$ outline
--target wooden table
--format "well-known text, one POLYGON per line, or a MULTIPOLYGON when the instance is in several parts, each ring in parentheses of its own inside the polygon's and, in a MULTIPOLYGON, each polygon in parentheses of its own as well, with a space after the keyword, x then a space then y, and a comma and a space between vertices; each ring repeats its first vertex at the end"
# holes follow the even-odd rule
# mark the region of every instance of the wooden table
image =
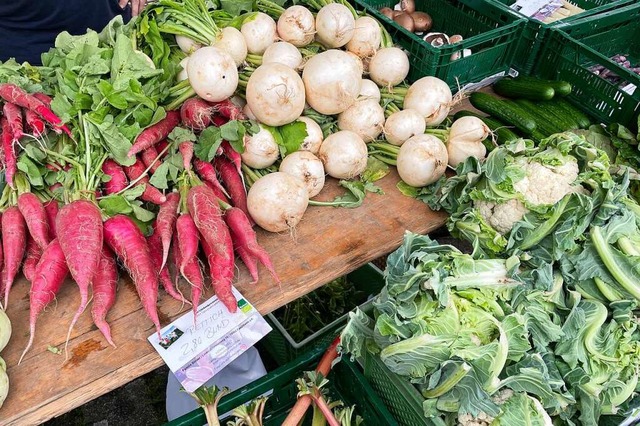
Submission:
MULTIPOLYGON (((93 324, 88 310, 74 327, 68 347, 69 359, 48 350, 49 345, 63 350, 68 325, 79 303, 79 295, 76 285, 71 281, 66 282, 54 303, 39 317, 33 346, 20 365, 16 365, 28 339, 29 286, 24 278, 19 279, 12 290, 8 312, 14 330, 9 344, 2 354, 7 363, 10 382, 9 396, 0 412, 0 424, 38 424, 81 405, 161 366, 163 362, 146 339, 153 331, 152 324, 143 312, 134 287, 128 276, 123 276, 118 289, 117 300, 108 317, 117 349, 109 346, 93 324)), ((366 263, 397 248, 401 243, 405 230, 424 234, 442 226, 446 218, 445 214, 433 212, 423 203, 404 196, 395 187, 399 179, 394 168, 391 173, 378 183, 386 195, 368 194, 363 206, 356 209, 341 209, 325 207, 310 207, 294 234, 273 234, 259 231, 259 241, 271 255, 282 282, 282 287, 276 286, 264 269, 260 269, 260 282, 250 286, 248 273, 242 264, 236 278, 236 286, 261 313, 265 314, 366 263)), ((189 308, 170 298, 160 289, 158 310, 162 326, 166 325, 189 308)), ((320 199, 330 200, 343 191, 332 180, 322 192, 320 199)), ((206 298, 213 294, 209 288, 206 298)))

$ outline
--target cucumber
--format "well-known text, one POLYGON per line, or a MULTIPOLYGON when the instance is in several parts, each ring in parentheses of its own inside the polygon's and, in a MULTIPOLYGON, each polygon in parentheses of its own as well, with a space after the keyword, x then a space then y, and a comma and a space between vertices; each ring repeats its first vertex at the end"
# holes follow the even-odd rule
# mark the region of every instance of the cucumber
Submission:
POLYGON ((565 99, 558 99, 553 101, 566 112, 565 113, 573 118, 578 124, 580 128, 587 129, 592 123, 592 122, 588 115, 585 114, 565 99))
POLYGON ((536 100, 551 100, 555 95, 555 90, 550 84, 537 82, 518 78, 512 78, 508 77, 500 80, 493 85, 495 92, 503 96, 510 98, 536 100))
POLYGON ((458 112, 454 115, 454 119, 456 120, 461 117, 468 116, 473 116, 482 119, 484 123, 488 126, 495 135, 497 139, 498 144, 503 144, 509 141, 515 140, 519 138, 519 136, 509 129, 505 124, 494 118, 490 117, 484 117, 470 111, 464 110, 458 112))
POLYGON ((521 99, 514 101, 514 102, 527 113, 531 115, 536 122, 536 129, 538 132, 546 137, 556 133, 560 133, 562 131, 559 126, 558 126, 541 113, 539 108, 532 102, 528 100, 521 99))
POLYGON ((475 92, 470 95, 470 102, 475 108, 505 123, 505 124, 514 126, 524 134, 529 136, 536 128, 536 123, 531 117, 520 109, 513 108, 513 107, 491 95, 480 92, 475 92))
POLYGON ((570 115, 565 112, 564 108, 560 107, 557 102, 551 101, 546 102, 540 102, 539 105, 540 109, 546 113, 550 117, 558 122, 562 124, 563 131, 572 130, 580 128, 579 123, 570 115))
POLYGON ((563 97, 569 95, 572 91, 572 86, 569 82, 560 80, 546 80, 528 76, 520 76, 516 79, 524 82, 528 82, 532 84, 545 84, 553 88, 555 92, 555 97, 563 97))
POLYGON ((541 120, 547 124, 546 128, 554 131, 550 134, 563 132, 577 127, 577 124, 563 113, 558 113, 555 109, 553 109, 545 102, 540 102, 536 103, 525 100, 517 100, 516 102, 525 108, 530 112, 534 114, 541 120))

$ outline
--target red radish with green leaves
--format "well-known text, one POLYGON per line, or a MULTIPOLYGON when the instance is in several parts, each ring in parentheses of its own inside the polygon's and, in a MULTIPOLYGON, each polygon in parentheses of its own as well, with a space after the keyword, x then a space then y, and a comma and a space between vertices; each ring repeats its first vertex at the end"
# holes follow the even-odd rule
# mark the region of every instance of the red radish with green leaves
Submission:
POLYGON ((160 324, 157 311, 158 281, 158 273, 154 266, 146 239, 134 221, 127 216, 119 214, 104 222, 104 236, 107 243, 124 265, 133 281, 145 311, 155 326, 159 337, 160 335, 160 324))
POLYGON ((110 177, 110 180, 104 183, 105 194, 108 195, 115 194, 125 189, 128 184, 128 180, 123 168, 117 163, 111 159, 106 159, 102 165, 102 172, 106 175, 110 177))
POLYGON ((219 180, 217 176, 216 171, 212 164, 201 160, 197 158, 194 158, 193 162, 195 170, 202 180, 210 183, 218 188, 221 192, 226 193, 219 180))
POLYGON ((157 123, 148 127, 139 134, 129 151, 127 156, 132 157, 166 138, 171 132, 180 123, 180 113, 177 111, 168 111, 166 117, 161 120, 157 123))
POLYGON ((25 110, 25 121, 32 134, 37 138, 42 137, 45 133, 45 123, 34 111, 30 110, 25 110))
POLYGON ((32 282, 30 292, 30 304, 29 325, 30 335, 27 345, 18 362, 18 366, 32 345, 35 333, 36 320, 38 316, 50 302, 54 300, 69 272, 64 254, 57 239, 54 239, 47 247, 43 253, 41 258, 36 267, 34 279, 32 282))
POLYGON ((194 147, 193 142, 185 141, 180 143, 178 147, 179 151, 182 156, 183 160, 183 166, 186 171, 189 172, 191 171, 191 163, 193 158, 194 152, 194 147))
POLYGON ((215 161, 215 165, 227 190, 230 195, 233 206, 238 208, 245 212, 252 225, 254 224, 253 220, 249 214, 247 203, 247 195, 246 190, 241 178, 233 164, 228 160, 222 157, 217 157, 215 161))
POLYGON ((26 249, 26 256, 22 268, 23 274, 27 280, 27 281, 32 282, 35 276, 35 270, 38 263, 42 255, 43 251, 38 245, 33 238, 28 238, 26 249))
POLYGON ((167 194, 165 203, 161 205, 154 224, 156 228, 162 244, 162 261, 160 269, 164 268, 166 264, 168 256, 175 225, 177 218, 180 201, 180 194, 176 192, 167 194))
POLYGON ((0 126, 2 130, 2 137, 3 163, 5 167, 5 178, 8 185, 12 188, 14 188, 13 178, 17 170, 17 160, 14 148, 14 141, 12 131, 5 115, 0 120, 0 126))
POLYGON ((185 212, 178 217, 176 223, 176 231, 175 233, 177 240, 182 261, 176 265, 184 277, 184 269, 191 260, 197 256, 199 240, 198 229, 195 224, 193 219, 189 213, 185 212))
POLYGON ((78 286, 80 294, 80 304, 71 322, 68 332, 65 347, 67 346, 73 327, 88 305, 89 297, 89 290, 95 274, 99 267, 103 245, 103 232, 101 212, 93 202, 80 199, 64 206, 59 210, 56 220, 56 232, 61 250, 64 254, 70 274, 78 286))
POLYGON ((162 163, 159 158, 159 154, 155 146, 152 146, 142 151, 141 155, 141 159, 145 167, 149 169, 149 172, 153 174, 158 168, 162 163))
POLYGON ((37 97, 29 94, 14 84, 6 83, 0 85, 0 97, 6 101, 26 109, 32 110, 42 117, 46 122, 50 124, 57 133, 65 132, 68 136, 73 137, 67 126, 63 124, 61 119, 51 111, 45 103, 37 97))
POLYGON ((214 111, 223 117, 230 120, 242 120, 247 119, 241 108, 237 105, 233 103, 230 99, 227 99, 222 101, 216 102, 208 102, 213 107, 214 111))
POLYGON ((94 324, 101 332, 109 344, 115 348, 116 346, 112 339, 111 330, 109 325, 106 320, 107 314, 115 302, 118 280, 118 273, 115 258, 113 253, 105 243, 101 253, 99 267, 94 277, 93 284, 93 299, 91 312, 94 324))
POLYGON ((23 121, 22 112, 21 108, 14 104, 9 102, 6 102, 3 107, 3 115, 7 118, 8 124, 13 136, 13 141, 18 141, 23 135, 23 121))
POLYGON ((233 244, 229 230, 224 221, 214 193, 206 185, 199 185, 190 188, 187 198, 187 206, 196 226, 201 234, 201 241, 210 269, 211 277, 215 293, 231 313, 237 311, 237 302, 232 291, 232 281, 234 274, 234 259, 233 244))
POLYGON ((162 265, 163 257, 163 248, 160 234, 157 229, 157 220, 153 225, 153 232, 147 239, 147 241, 154 266, 159 271, 159 281, 162 285, 167 293, 168 294, 175 299, 184 303, 189 303, 174 285, 171 279, 167 265, 162 265))
POLYGON ((236 239, 232 237, 234 241, 234 249, 247 268, 253 280, 250 284, 255 284, 259 281, 258 266, 258 259, 250 254, 246 247, 237 243, 236 239))
POLYGON ((48 202, 44 206, 48 224, 50 236, 50 240, 57 238, 55 223, 59 210, 59 205, 57 201, 52 199, 48 202))
POLYGON ((166 197, 156 188, 149 183, 149 179, 145 174, 145 167, 141 161, 138 158, 132 166, 128 166, 124 168, 126 174, 131 181, 137 180, 136 186, 144 184, 145 188, 143 194, 141 195, 141 199, 148 202, 159 205, 163 204, 166 200, 166 197))
POLYGON ((2 216, 2 244, 4 251, 4 266, 2 272, 2 277, 4 289, 4 309, 8 306, 10 291, 16 275, 19 271, 25 252, 26 246, 27 233, 25 220, 17 206, 11 206, 5 210, 2 216))
POLYGON ((182 122, 185 126, 194 130, 203 130, 211 124, 211 117, 215 111, 215 108, 205 101, 197 97, 189 99, 183 103, 180 110, 180 114, 182 122))
POLYGON ((204 279, 201 267, 197 256, 188 259, 183 256, 180 249, 179 238, 176 232, 173 237, 173 255, 176 265, 183 264, 186 266, 179 272, 191 286, 191 302, 194 315, 194 324, 196 324, 198 306, 204 287, 204 279))
POLYGON ((44 205, 36 195, 26 191, 18 196, 17 206, 25 220, 28 229, 31 236, 40 249, 43 250, 47 247, 50 241, 50 235, 49 224, 46 211, 44 205))

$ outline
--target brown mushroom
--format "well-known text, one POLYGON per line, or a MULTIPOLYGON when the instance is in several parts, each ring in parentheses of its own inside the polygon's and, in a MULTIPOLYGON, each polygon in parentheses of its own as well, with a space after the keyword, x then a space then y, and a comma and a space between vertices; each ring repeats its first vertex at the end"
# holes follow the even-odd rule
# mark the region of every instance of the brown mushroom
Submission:
POLYGON ((418 32, 424 32, 430 30, 432 26, 432 20, 431 16, 423 12, 417 11, 411 14, 414 21, 415 31, 418 32))
POLYGON ((413 20, 412 16, 406 13, 402 13, 398 15, 394 18, 395 22, 406 29, 407 31, 414 32, 415 28, 414 20, 413 20))
POLYGON ((394 17, 394 12, 391 8, 387 7, 385 7, 379 10, 384 16, 385 16, 390 19, 393 19, 394 17))
POLYGON ((449 37, 449 41, 451 45, 452 44, 460 42, 464 39, 463 38, 461 35, 453 35, 449 37))
POLYGON ((400 3, 401 10, 409 14, 411 14, 415 12, 415 1, 413 0, 401 0, 400 3))
POLYGON ((429 33, 424 36, 423 39, 428 43, 435 47, 440 47, 444 45, 450 44, 449 38, 446 34, 442 33, 432 32, 434 33, 429 33))

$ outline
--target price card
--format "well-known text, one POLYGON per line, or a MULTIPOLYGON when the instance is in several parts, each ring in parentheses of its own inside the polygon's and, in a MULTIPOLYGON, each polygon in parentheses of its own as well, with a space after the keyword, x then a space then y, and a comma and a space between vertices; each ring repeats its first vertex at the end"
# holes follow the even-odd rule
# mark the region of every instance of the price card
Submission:
POLYGON ((270 327, 259 313, 234 287, 233 292, 238 304, 237 312, 231 314, 217 297, 213 297, 199 305, 196 324, 192 310, 162 329, 160 339, 156 332, 147 338, 183 386, 187 392, 193 392, 210 379, 222 369, 271 331, 270 327))

